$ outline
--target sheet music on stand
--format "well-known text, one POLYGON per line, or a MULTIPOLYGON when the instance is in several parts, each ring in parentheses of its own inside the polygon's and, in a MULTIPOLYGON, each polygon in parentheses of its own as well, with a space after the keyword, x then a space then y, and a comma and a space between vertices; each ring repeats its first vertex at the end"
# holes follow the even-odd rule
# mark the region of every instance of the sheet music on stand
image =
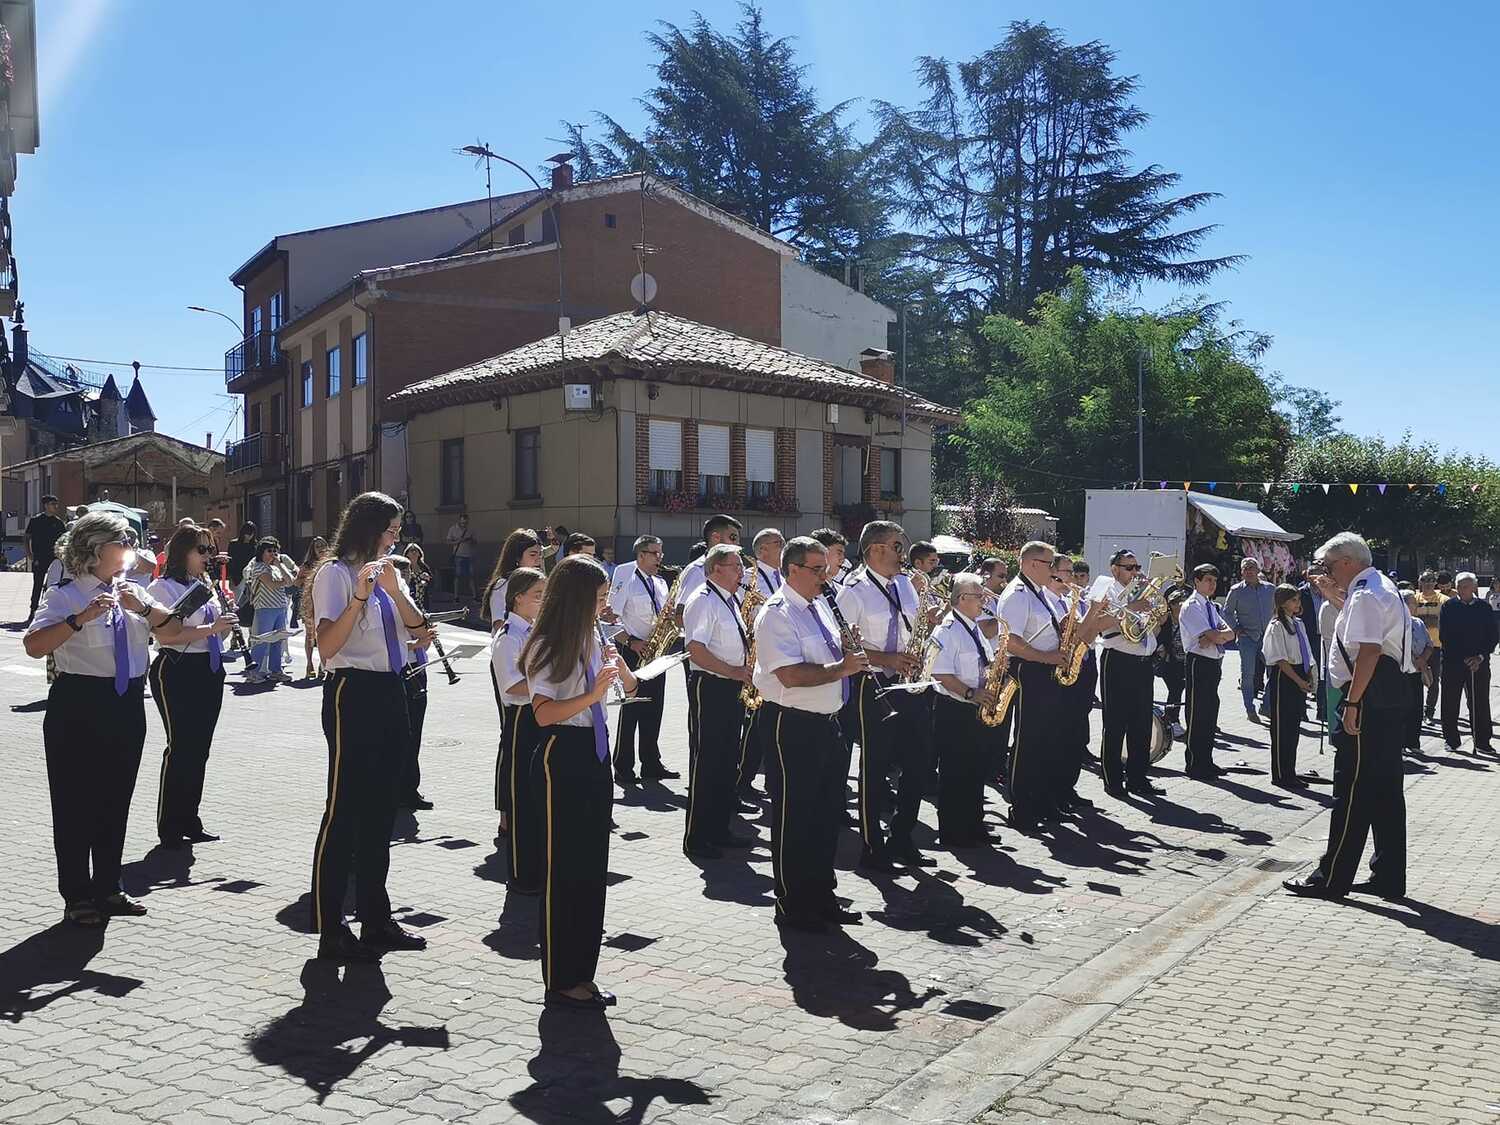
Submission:
POLYGON ((687 659, 687 652, 665 655, 655 659, 635 670, 634 674, 637 680, 647 681, 656 679, 670 669, 679 665, 687 659))
POLYGON ((894 682, 881 685, 880 692, 890 691, 919 692, 936 685, 935 679, 911 682, 894 682))
POLYGON ((287 629, 279 629, 260 634, 250 633, 248 640, 251 645, 276 644, 297 634, 287 629))

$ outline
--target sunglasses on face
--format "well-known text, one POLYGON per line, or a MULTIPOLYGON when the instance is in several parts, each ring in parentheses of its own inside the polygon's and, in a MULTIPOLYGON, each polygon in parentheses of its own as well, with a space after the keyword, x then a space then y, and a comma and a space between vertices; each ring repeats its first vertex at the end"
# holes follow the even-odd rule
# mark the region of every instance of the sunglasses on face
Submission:
POLYGON ((1117 564, 1120 569, 1130 572, 1140 571, 1140 565, 1137 563, 1125 564, 1117 564))
POLYGON ((198 544, 194 549, 198 554, 206 556, 214 554, 214 548, 212 545, 202 544, 198 544))

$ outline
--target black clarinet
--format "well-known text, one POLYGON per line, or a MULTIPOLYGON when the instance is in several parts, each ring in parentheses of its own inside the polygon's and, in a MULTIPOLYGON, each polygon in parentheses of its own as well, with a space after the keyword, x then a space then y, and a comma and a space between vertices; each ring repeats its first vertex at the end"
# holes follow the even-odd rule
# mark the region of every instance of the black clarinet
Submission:
POLYGON ((453 669, 439 637, 435 626, 426 612, 426 590, 431 578, 430 574, 417 574, 413 573, 413 602, 422 614, 424 623, 433 633, 433 647, 437 654, 449 684, 457 683, 460 677, 453 669))
MULTIPOLYGON (((843 645, 847 649, 858 649, 868 662, 868 651, 857 628, 849 624, 837 606, 832 585, 825 581, 820 588, 821 595, 825 598, 839 628, 843 645)), ((887 709, 886 713, 880 717, 880 721, 887 721, 897 716, 897 712, 877 682, 873 694, 887 709)), ((873 665, 866 675, 873 676, 873 665)))
MULTIPOLYGON (((203 579, 209 586, 216 598, 221 614, 235 614, 235 609, 230 603, 227 595, 219 584, 211 580, 205 574, 203 579)), ((231 635, 231 651, 241 651, 248 654, 249 648, 244 635, 238 624, 232 626, 231 635)), ((227 582, 227 577, 221 567, 221 578, 227 582)))

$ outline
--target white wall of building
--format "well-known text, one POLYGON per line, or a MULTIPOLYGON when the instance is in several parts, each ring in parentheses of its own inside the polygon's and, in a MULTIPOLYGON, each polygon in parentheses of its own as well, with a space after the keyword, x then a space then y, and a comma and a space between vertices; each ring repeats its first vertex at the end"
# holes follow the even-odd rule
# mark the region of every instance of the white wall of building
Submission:
POLYGON ((791 257, 782 257, 781 262, 781 300, 782 348, 816 357, 855 372, 860 371, 859 354, 864 348, 887 348, 887 325, 898 319, 892 310, 791 257))

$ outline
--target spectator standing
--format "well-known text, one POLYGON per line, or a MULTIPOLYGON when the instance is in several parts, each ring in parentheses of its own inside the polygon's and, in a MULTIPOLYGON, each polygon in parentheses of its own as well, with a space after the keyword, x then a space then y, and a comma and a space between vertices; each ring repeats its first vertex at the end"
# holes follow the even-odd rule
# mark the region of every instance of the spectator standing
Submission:
MULTIPOLYGON (((256 544, 257 556, 246 566, 244 575, 248 590, 248 600, 255 608, 255 633, 265 635, 283 629, 286 624, 289 599, 287 589, 297 586, 298 568, 290 559, 281 556, 279 542, 273 537, 265 537, 256 544)), ((278 639, 253 645, 252 666, 246 676, 251 682, 283 682, 291 679, 282 669, 282 641, 278 639)))
POLYGON ((470 528, 470 521, 467 513, 460 513, 456 521, 448 530, 446 540, 452 552, 453 578, 453 590, 456 598, 472 600, 476 595, 473 574, 473 553, 475 540, 470 528))
POLYGON ((403 512, 399 538, 400 543, 414 543, 420 545, 424 544, 424 532, 411 510, 403 512))
POLYGON ((1443 651, 1439 627, 1441 610, 1448 597, 1438 589, 1438 576, 1433 570, 1426 570, 1419 577, 1412 614, 1423 623, 1432 646, 1428 664, 1431 674, 1426 690, 1425 714, 1428 719, 1433 718, 1440 698, 1443 651))
POLYGON ((1445 601, 1440 616, 1440 638, 1444 652, 1441 715, 1444 740, 1451 751, 1459 749, 1458 716, 1462 697, 1467 696, 1474 753, 1491 752, 1491 719, 1489 703, 1489 658, 1498 641, 1495 615, 1487 603, 1477 598, 1478 580, 1473 573, 1463 572, 1456 577, 1456 596, 1445 601))
POLYGON ((1415 670, 1407 677, 1411 686, 1412 702, 1405 722, 1404 733, 1404 748, 1414 752, 1420 749, 1421 728, 1424 710, 1423 706, 1426 681, 1434 674, 1430 671, 1429 660, 1432 654, 1437 651, 1429 637, 1426 626, 1416 615, 1417 605, 1417 592, 1407 591, 1405 598, 1409 611, 1412 615, 1412 634, 1411 649, 1415 670))
POLYGON ((1261 579, 1259 562, 1247 556, 1241 563, 1242 580, 1231 588, 1225 602, 1223 616, 1228 625, 1236 632, 1236 645, 1240 659, 1240 688, 1246 715, 1250 722, 1260 724, 1260 717, 1255 710, 1256 672, 1266 628, 1275 617, 1273 587, 1261 579))
POLYGON ((240 526, 238 537, 228 545, 228 576, 231 586, 237 588, 242 582, 247 565, 256 559, 259 536, 257 525, 249 520, 240 526))
POLYGON ((56 557, 56 544, 68 528, 61 515, 61 506, 56 495, 42 496, 42 510, 29 520, 25 532, 25 545, 33 580, 27 623, 35 616, 43 589, 45 575, 56 557))

